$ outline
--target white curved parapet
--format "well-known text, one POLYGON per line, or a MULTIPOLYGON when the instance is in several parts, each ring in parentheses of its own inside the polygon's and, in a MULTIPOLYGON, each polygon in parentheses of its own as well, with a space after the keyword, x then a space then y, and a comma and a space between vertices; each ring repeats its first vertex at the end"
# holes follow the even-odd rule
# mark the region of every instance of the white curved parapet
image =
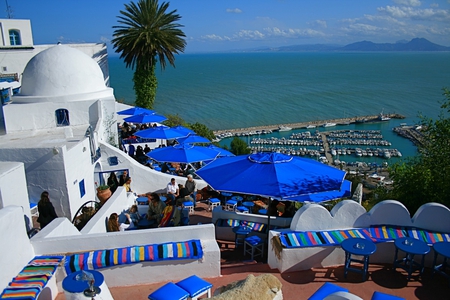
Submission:
MULTIPOLYGON (((290 229, 273 231, 268 232, 271 243, 273 238, 283 232, 298 231, 322 231, 338 229, 365 228, 374 225, 387 225, 411 227, 416 227, 427 230, 439 232, 450 232, 450 209, 441 204, 435 203, 428 203, 421 206, 412 219, 406 207, 397 200, 386 200, 377 204, 367 213, 363 207, 353 200, 344 200, 336 205, 330 212, 323 206, 316 204, 307 204, 298 210, 292 221, 290 229)), ((287 272, 310 269, 316 267, 326 267, 344 264, 344 251, 338 246, 291 248, 284 248, 276 256, 275 247, 268 246, 268 263, 271 268, 276 268, 281 272, 287 272)), ((371 257, 371 262, 386 263, 391 263, 392 258, 395 248, 392 242, 377 244, 378 251, 371 257)), ((426 259, 431 263, 432 258, 429 254, 426 259)))

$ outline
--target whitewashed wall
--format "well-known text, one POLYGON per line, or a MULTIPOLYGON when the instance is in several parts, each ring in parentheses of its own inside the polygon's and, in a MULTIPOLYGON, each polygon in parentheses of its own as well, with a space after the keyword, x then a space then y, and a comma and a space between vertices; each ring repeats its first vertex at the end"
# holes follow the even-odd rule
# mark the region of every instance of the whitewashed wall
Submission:
POLYGON ((13 277, 15 277, 23 268, 35 255, 27 235, 26 228, 24 225, 24 212, 21 206, 9 206, 4 208, 0 209, 0 264, 1 268, 0 275, 0 288, 1 290, 6 287, 13 277))
MULTIPOLYGON (((342 202, 329 213, 317 204, 310 204, 297 211, 290 230, 284 230, 270 231, 269 236, 270 242, 274 236, 284 232, 290 232, 294 227, 296 231, 344 229, 362 227, 368 227, 372 225, 386 225, 413 226, 443 232, 450 232, 450 209, 438 203, 428 203, 422 206, 411 219, 410 214, 403 204, 394 200, 388 200, 380 202, 367 213, 358 203, 356 207, 351 199, 342 202), (438 216, 440 221, 436 220, 438 216)), ((327 247, 284 248, 281 252, 281 259, 277 258, 273 249, 269 247, 268 263, 271 268, 275 268, 282 272, 289 272, 309 269, 315 267, 326 267, 344 264, 344 251, 338 246, 329 246, 327 247)), ((377 243, 377 251, 369 258, 372 263, 392 263, 395 247, 392 241, 384 243, 377 243)), ((426 265, 430 266, 433 258, 431 253, 426 256, 426 265)))
POLYGON ((24 171, 24 167, 23 163, 17 162, 0 162, 0 209, 6 207, 10 205, 14 205, 19 206, 23 208, 23 212, 25 216, 25 221, 29 230, 32 226, 29 202, 29 198, 27 190, 27 185, 24 171))

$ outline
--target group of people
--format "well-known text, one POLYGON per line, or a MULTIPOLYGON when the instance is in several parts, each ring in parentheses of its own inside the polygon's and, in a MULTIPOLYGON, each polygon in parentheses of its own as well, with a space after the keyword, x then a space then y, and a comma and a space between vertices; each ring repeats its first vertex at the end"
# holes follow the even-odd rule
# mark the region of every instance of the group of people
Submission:
MULTIPOLYGON (((146 217, 148 221, 152 221, 151 227, 160 227, 179 226, 181 221, 181 209, 183 202, 192 201, 195 207, 196 199, 197 185, 192 175, 188 175, 185 185, 177 184, 175 178, 171 179, 166 188, 167 198, 163 202, 157 193, 148 193, 138 196, 144 196, 148 198, 149 205, 146 217)), ((108 231, 120 231, 132 229, 138 226, 139 221, 142 218, 138 212, 136 205, 133 205, 128 212, 124 214, 127 219, 122 223, 119 222, 119 215, 116 213, 111 214, 108 223, 108 231)))
POLYGON ((119 186, 123 186, 127 192, 133 192, 131 188, 131 178, 128 174, 128 170, 124 170, 122 174, 121 174, 118 179, 115 173, 116 172, 111 172, 107 180, 107 184, 110 188, 110 189, 113 194, 119 186))

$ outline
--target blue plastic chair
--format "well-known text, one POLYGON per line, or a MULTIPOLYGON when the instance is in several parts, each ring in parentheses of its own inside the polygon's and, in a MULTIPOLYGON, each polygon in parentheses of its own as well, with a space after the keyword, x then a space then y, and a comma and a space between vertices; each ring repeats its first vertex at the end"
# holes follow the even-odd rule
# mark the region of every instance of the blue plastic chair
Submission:
POLYGON ((372 300, 405 300, 405 298, 400 297, 388 294, 383 293, 381 292, 375 291, 372 296, 371 299, 372 300))
POLYGON ((322 300, 326 297, 334 293, 339 292, 348 292, 348 290, 344 288, 334 284, 327 282, 326 281, 310 298, 309 296, 308 300, 322 300))
POLYGON ((189 293, 185 290, 178 286, 172 282, 169 282, 152 293, 148 296, 148 299, 153 300, 183 300, 188 299, 189 295, 189 293))

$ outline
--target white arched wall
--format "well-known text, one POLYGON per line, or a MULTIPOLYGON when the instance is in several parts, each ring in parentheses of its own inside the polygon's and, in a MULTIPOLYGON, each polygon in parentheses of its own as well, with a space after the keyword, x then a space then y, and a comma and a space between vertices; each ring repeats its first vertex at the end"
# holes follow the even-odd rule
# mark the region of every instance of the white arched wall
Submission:
MULTIPOLYGON (((428 230, 435 230, 441 232, 450 232, 450 209, 438 203, 427 203, 420 207, 412 219, 404 204, 394 200, 386 200, 377 204, 368 212, 360 205, 352 200, 344 200, 333 208, 330 213, 319 204, 308 204, 298 210, 293 219, 290 230, 269 231, 269 240, 272 241, 273 237, 283 232, 296 231, 317 231, 366 227, 373 225, 384 225, 413 226, 428 230)), ((270 244, 268 250, 268 263, 271 268, 276 268, 281 272, 287 272, 305 270, 316 267, 326 267, 344 264, 344 252, 339 246, 313 247, 283 249, 279 260, 270 244)), ((392 242, 377 243, 377 251, 370 257, 372 263, 392 263, 395 248, 392 242)), ((427 265, 431 264, 433 257, 430 253, 426 259, 427 265)))

